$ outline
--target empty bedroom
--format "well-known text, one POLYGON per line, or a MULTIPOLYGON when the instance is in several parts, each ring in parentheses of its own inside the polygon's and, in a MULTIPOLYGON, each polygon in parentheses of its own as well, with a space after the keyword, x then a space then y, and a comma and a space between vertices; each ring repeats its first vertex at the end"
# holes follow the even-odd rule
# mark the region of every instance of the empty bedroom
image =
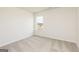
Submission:
POLYGON ((79 8, 77 7, 0 7, 0 52, 79 52, 79 8))

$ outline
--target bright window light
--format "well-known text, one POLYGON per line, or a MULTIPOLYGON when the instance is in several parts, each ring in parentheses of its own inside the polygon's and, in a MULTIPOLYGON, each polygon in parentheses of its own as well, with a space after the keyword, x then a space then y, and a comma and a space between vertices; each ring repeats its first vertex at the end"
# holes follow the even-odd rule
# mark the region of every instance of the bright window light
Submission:
POLYGON ((37 16, 36 19, 36 23, 44 23, 44 17, 42 16, 37 16))

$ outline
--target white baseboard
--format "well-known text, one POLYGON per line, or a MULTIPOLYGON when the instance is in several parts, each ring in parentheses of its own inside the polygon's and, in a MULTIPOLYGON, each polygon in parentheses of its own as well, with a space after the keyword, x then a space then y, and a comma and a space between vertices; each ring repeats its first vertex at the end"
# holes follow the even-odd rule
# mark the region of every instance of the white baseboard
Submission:
POLYGON ((21 40, 25 39, 26 37, 26 39, 33 36, 33 34, 30 34, 20 39, 14 40, 12 40, 8 42, 1 44, 0 47, 2 47, 15 42, 21 40))
POLYGON ((49 36, 51 37, 43 35, 34 35, 37 36, 46 38, 53 39, 60 40, 69 42, 76 43, 75 41, 65 40, 60 38, 54 37, 49 36))

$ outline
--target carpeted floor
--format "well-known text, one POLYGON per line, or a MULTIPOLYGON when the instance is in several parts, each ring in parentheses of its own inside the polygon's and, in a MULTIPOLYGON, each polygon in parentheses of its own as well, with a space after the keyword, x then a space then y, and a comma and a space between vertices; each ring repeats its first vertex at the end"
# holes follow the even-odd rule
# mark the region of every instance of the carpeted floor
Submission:
POLYGON ((35 36, 31 37, 27 39, 24 39, 11 44, 7 45, 3 47, 0 48, 3 49, 8 49, 9 52, 78 52, 79 51, 78 48, 75 43, 68 42, 59 40, 51 39, 41 37, 35 36))

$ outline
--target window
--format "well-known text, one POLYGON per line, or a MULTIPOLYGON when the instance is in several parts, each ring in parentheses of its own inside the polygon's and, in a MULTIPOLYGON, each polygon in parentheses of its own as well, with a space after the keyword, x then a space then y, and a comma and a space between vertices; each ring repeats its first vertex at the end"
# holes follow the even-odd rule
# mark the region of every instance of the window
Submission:
POLYGON ((36 19, 36 23, 39 23, 37 24, 42 23, 43 25, 44 21, 44 17, 42 16, 37 16, 36 19))
POLYGON ((43 27, 44 21, 44 17, 42 16, 37 16, 36 18, 36 22, 39 30, 41 30, 43 27))

